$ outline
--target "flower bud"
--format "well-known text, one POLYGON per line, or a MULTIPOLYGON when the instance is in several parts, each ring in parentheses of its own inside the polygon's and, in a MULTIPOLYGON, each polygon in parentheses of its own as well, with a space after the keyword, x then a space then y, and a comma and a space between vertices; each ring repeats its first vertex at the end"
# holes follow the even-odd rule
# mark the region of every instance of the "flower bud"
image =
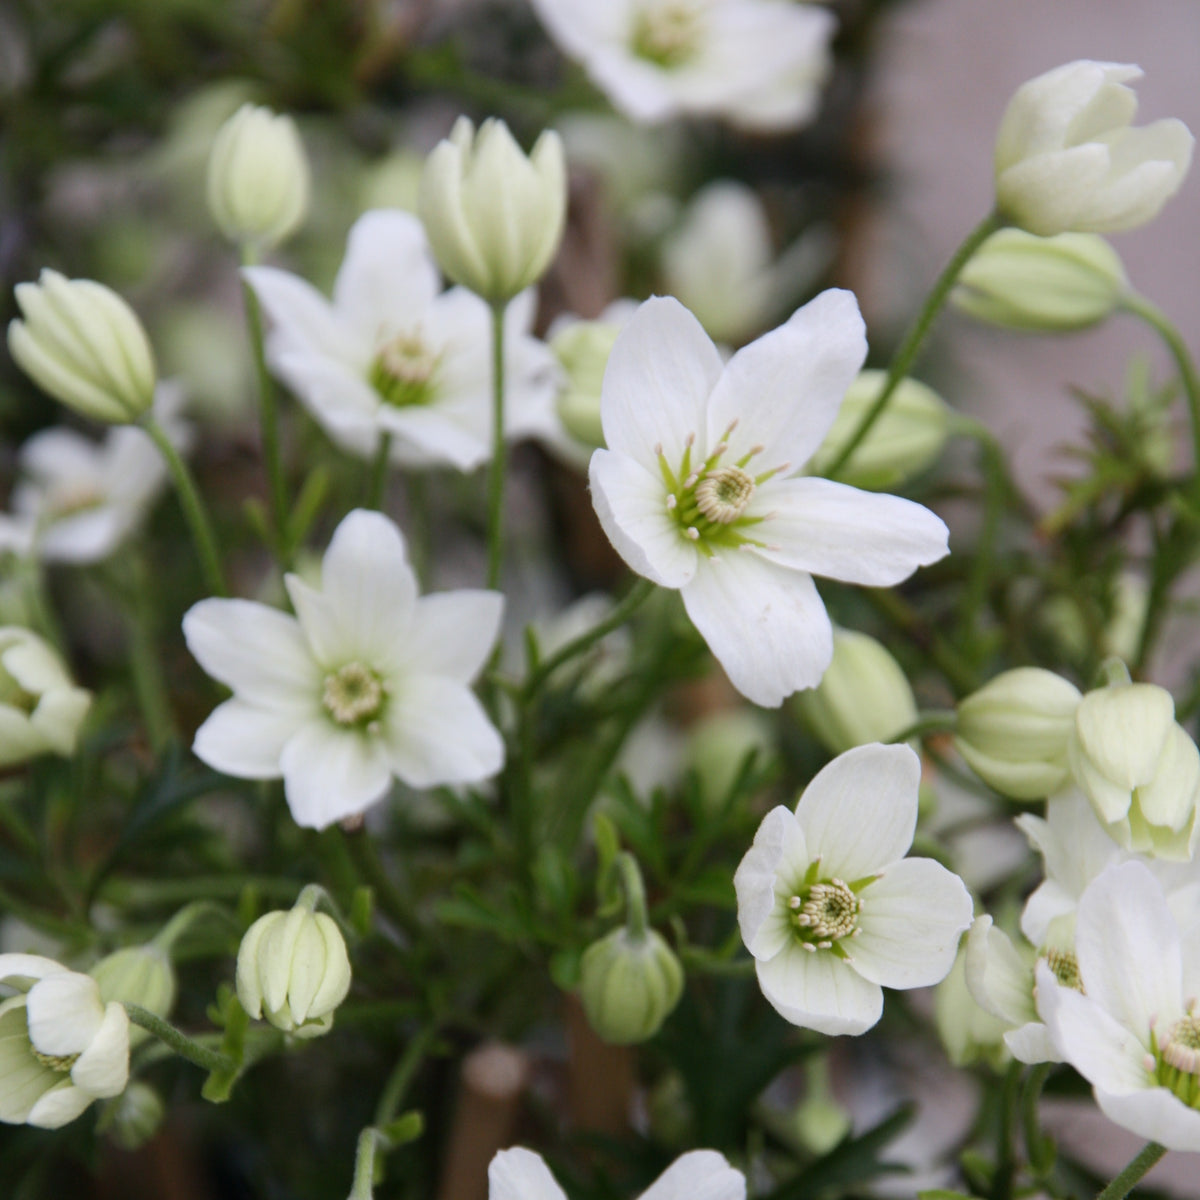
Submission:
POLYGON ((557 410, 560 422, 570 437, 590 451, 605 445, 600 416, 600 397, 603 378, 608 359, 620 329, 620 323, 597 320, 571 322, 552 335, 548 343, 566 373, 566 385, 557 398, 557 410))
POLYGON ((956 307, 978 320, 1008 329, 1037 332, 1058 332, 1082 329, 1106 319, 1115 310, 1128 284, 1119 255, 1097 234, 1065 233, 1045 239, 1012 227, 994 233, 966 264, 952 297, 956 307))
MULTIPOLYGON (((169 957, 163 950, 151 944, 122 947, 98 962, 88 972, 97 983, 102 1000, 136 1004, 162 1018, 168 1017, 174 1002, 176 993, 176 979, 169 957)), ((135 1027, 130 1030, 131 1047, 151 1036, 143 1028, 135 1027)))
POLYGON ((346 996, 351 982, 351 970, 343 937, 333 919, 299 904, 291 910, 271 912, 256 920, 244 936, 237 956, 236 987, 239 1000, 249 1016, 262 1017, 281 1030, 305 1038, 323 1035, 332 1027, 334 1011, 346 996))
POLYGON ((1075 712, 1082 698, 1078 690, 1066 680, 1044 669, 1026 667, 1005 671, 958 704, 956 748, 978 776, 1003 795, 1026 800, 1043 798, 1063 787, 1070 779, 1067 753, 1075 712))
POLYGON ((775 753, 775 742, 771 725, 759 711, 744 707, 715 712, 700 721, 689 732, 686 748, 686 762, 697 774, 703 799, 707 808, 713 812, 725 801, 748 755, 752 751, 756 753, 756 764, 760 769, 775 753))
POLYGON ((979 1005, 968 988, 966 972, 966 945, 959 950, 950 974, 935 988, 935 1025, 950 1062, 957 1067, 969 1066, 982 1058, 998 1069, 1010 1057, 1003 1039, 1011 1025, 979 1005))
POLYGON ((208 162, 207 189, 209 211, 227 239, 263 250, 271 248, 293 233, 305 218, 309 200, 309 169, 302 142, 291 118, 251 104, 245 104, 218 130, 208 162))
POLYGON ((1200 753, 1184 729, 1174 721, 1174 701, 1168 692, 1153 684, 1118 683, 1086 694, 1076 710, 1069 746, 1070 771, 1112 837, 1126 849, 1176 861, 1191 860, 1199 831, 1196 802, 1200 799, 1200 753))
POLYGON ((418 211, 439 264, 450 279, 469 288, 493 305, 505 302, 540 278, 557 252, 565 221, 567 195, 565 161, 561 139, 552 130, 542 133, 529 156, 522 152, 503 121, 489 118, 476 132, 469 118, 459 117, 448 139, 441 141, 426 161, 419 188, 418 211))
POLYGON ((591 1026, 603 1041, 620 1045, 642 1042, 654 1036, 681 998, 683 987, 683 970, 677 958, 663 938, 651 929, 640 939, 621 926, 588 947, 582 958, 580 991, 585 1012, 591 1026))
POLYGON ((152 351, 144 328, 130 306, 112 290, 92 280, 69 280, 54 270, 43 269, 37 283, 17 284, 14 293, 23 317, 9 322, 7 337, 9 349, 18 366, 46 392, 83 415, 106 423, 127 423, 137 420, 153 403, 156 374, 152 351))
POLYGON ((0 768, 49 752, 68 757, 74 753, 80 730, 91 704, 91 693, 75 686, 54 650, 30 630, 17 627, 0 627, 0 768))
POLYGON ((883 645, 868 635, 844 629, 834 629, 832 662, 817 687, 798 694, 795 704, 815 735, 832 754, 837 755, 857 746, 875 742, 887 742, 917 722, 917 709, 912 689, 901 667, 883 645))
POLYGON ((165 1104, 157 1091, 146 1083, 136 1080, 130 1083, 122 1094, 109 1102, 97 1126, 97 1132, 106 1132, 121 1149, 130 1152, 139 1149, 155 1136, 161 1127, 166 1115, 165 1104))
MULTIPOLYGON (((931 388, 913 379, 903 379, 891 397, 886 409, 838 472, 838 480, 854 486, 874 490, 886 490, 927 468, 938 458, 948 435, 948 407, 931 388)), ((808 466, 809 473, 819 475, 834 461, 864 418, 885 384, 886 372, 866 369, 851 383, 834 422, 808 466)))

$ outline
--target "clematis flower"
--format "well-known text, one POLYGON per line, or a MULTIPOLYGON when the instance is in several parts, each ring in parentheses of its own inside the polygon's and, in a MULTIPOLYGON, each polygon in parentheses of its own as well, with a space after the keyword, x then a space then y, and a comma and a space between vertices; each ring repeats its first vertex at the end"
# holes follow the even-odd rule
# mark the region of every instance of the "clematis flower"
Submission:
POLYGON ((129 1021, 124 1007, 114 1000, 103 1004, 96 981, 39 955, 0 954, 0 983, 18 989, 18 994, 0 1002, 0 1122, 55 1129, 77 1118, 94 1100, 120 1095, 129 1079, 129 1021))
MULTIPOLYGON (((640 1196, 638 1200, 744 1200, 746 1192, 745 1177, 729 1164, 722 1154, 711 1150, 697 1150, 682 1155, 640 1196)), ((489 1200, 568 1200, 540 1155, 521 1146, 497 1152, 488 1168, 489 1200)))
POLYGON ((1080 990, 1061 986, 1048 966, 1038 965, 1037 1008, 1063 1058, 1091 1083, 1098 1106, 1113 1122, 1173 1150, 1200 1151, 1200 947, 1195 920, 1179 926, 1157 881, 1144 864, 1131 861, 1110 866, 1094 880, 1079 901, 1076 937, 1080 990))
POLYGON ((828 1034, 862 1034, 882 1016, 882 987, 907 989, 939 983, 952 968, 961 932, 971 924, 972 900, 961 880, 932 859, 903 857, 911 846, 917 817, 920 760, 908 746, 871 744, 851 750, 830 762, 805 789, 794 813, 781 806, 767 814, 734 877, 742 938, 754 959, 760 987, 769 1002, 788 1022, 828 1034))
POLYGON ((795 477, 826 435, 866 353, 863 323, 851 293, 830 289, 796 312, 787 323, 738 351, 726 365, 694 316, 672 298, 651 298, 636 311, 613 346, 604 380, 600 415, 607 448, 594 452, 589 473, 595 510, 610 540, 632 570, 665 587, 680 589, 687 612, 737 689, 759 705, 776 706, 791 692, 818 684, 832 657, 832 628, 811 576, 817 574, 870 586, 890 586, 947 553, 947 527, 932 512, 910 501, 863 491, 825 479, 795 477))
POLYGON ((76 686, 54 649, 31 631, 22 627, 0 626, 0 767, 6 767, 50 751, 66 757, 74 753, 82 725, 91 705, 91 693, 76 686))
POLYGON ((608 0, 603 5, 585 0, 533 0, 534 7, 548 32, 567 55, 578 60, 617 109, 637 122, 658 123, 680 114, 721 117, 750 130, 779 130, 797 127, 812 119, 831 65, 829 46, 836 26, 833 17, 823 9, 776 0, 608 0))
POLYGON ((498 634, 503 598, 496 592, 463 590, 420 597, 400 530, 383 515, 356 509, 340 523, 324 557, 320 589, 288 574, 286 583, 297 617, 246 600, 207 599, 189 609, 182 626, 190 651, 208 673, 235 692, 198 729, 193 749, 205 763, 232 776, 255 779, 283 778, 287 802, 298 825, 320 828, 362 811, 385 795, 394 776, 414 788, 478 782, 496 774, 503 762, 503 742, 470 689, 498 634))
MULTIPOLYGON (((304 280, 276 268, 250 267, 243 272, 274 324, 266 345, 271 366, 336 442, 351 453, 368 458, 376 452, 382 434, 391 436, 391 460, 406 465, 448 464, 462 471, 472 471, 490 457, 492 425, 490 315, 486 303, 463 287, 441 292, 439 275, 419 220, 407 212, 373 211, 361 216, 350 232, 346 254, 335 283, 332 304, 304 280)), ((551 351, 530 335, 536 298, 528 291, 517 296, 505 310, 506 434, 514 438, 551 429, 558 373, 551 351)))

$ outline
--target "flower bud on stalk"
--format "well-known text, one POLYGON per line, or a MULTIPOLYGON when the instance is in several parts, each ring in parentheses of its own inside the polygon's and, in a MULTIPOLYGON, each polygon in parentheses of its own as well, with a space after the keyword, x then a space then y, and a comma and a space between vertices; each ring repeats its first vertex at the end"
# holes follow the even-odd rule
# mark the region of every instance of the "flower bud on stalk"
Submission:
POLYGON ((605 445, 600 416, 601 385, 610 353, 620 330, 619 324, 602 320, 573 322, 551 336, 548 344, 566 373, 566 383, 557 400, 558 417, 571 438, 591 450, 605 445))
POLYGON ((68 757, 74 753, 80 730, 91 704, 91 693, 75 686, 54 650, 30 630, 18 627, 0 627, 0 769, 48 752, 68 757))
POLYGON ((899 664, 883 645, 868 635, 844 629, 835 629, 833 659, 818 687, 797 694, 797 707, 823 745, 836 756, 854 747, 874 742, 887 742, 913 725, 917 719, 917 709, 912 689, 899 664))
POLYGON ((581 997, 588 1020, 599 1037, 608 1043, 622 1045, 642 1042, 654 1036, 681 998, 683 987, 683 970, 677 958, 663 938, 651 929, 639 937, 622 926, 588 947, 582 958, 581 997))
POLYGON ((288 115, 277 115, 267 108, 245 104, 218 130, 209 159, 207 181, 208 207, 215 222, 229 241, 265 250, 277 245, 297 229, 307 214, 310 186, 308 161, 294 123, 288 115))
POLYGON ((1026 800, 1043 798, 1064 787, 1072 777, 1066 756, 1072 725, 1082 695, 1072 684, 1051 672, 1038 668, 1018 668, 1003 672, 959 704, 955 745, 962 756, 981 779, 1006 796, 1026 800))
POLYGON ((268 913, 256 921, 244 935, 237 957, 236 984, 238 998, 246 1012, 300 1038, 312 1038, 331 1030, 334 1011, 349 992, 351 970, 342 934, 333 920, 301 903, 291 910, 268 913))
MULTIPOLYGON (((169 1015, 176 996, 176 979, 169 957, 165 951, 152 944, 122 947, 98 962, 88 972, 97 983, 102 1000, 136 1004, 162 1019, 169 1015)), ((130 1046, 135 1046, 151 1035, 139 1026, 130 1029, 130 1046)))
POLYGON ((438 144, 426 162, 419 189, 418 210, 439 265, 450 279, 470 289, 494 306, 506 302, 540 278, 557 252, 565 221, 567 195, 565 159, 561 140, 553 130, 542 133, 529 156, 525 156, 502 120, 486 119, 477 132, 467 117, 458 118, 449 137, 438 144))
POLYGON ((951 297, 956 307, 979 321, 1018 331, 1055 333, 1083 329, 1102 321, 1114 312, 1127 288, 1127 279, 1119 256, 1105 240, 1096 234, 1066 233, 1045 239, 1012 227, 994 233, 968 262, 951 297))
POLYGON ((153 403, 156 376, 154 358, 145 330, 130 306, 112 290, 93 280, 69 280, 54 270, 43 269, 37 283, 17 284, 14 295, 23 316, 8 323, 7 342, 13 359, 29 377, 51 396, 87 417, 107 423, 129 423, 137 420, 153 403))

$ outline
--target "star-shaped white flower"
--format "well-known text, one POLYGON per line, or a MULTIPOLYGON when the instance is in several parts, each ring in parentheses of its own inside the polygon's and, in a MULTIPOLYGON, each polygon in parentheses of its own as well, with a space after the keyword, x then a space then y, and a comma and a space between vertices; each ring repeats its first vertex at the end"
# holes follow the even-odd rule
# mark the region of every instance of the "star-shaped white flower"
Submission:
MULTIPOLYGON (((383 433, 392 436, 391 460, 408 465, 448 464, 464 471, 474 470, 491 456, 492 392, 490 313, 486 303, 463 287, 444 291, 420 220, 407 212, 380 210, 363 214, 350 232, 346 255, 336 279, 332 303, 301 278, 270 266, 246 268, 244 273, 274 324, 266 345, 272 368, 341 447, 366 458, 374 453, 383 433)), ((535 309, 534 293, 527 290, 508 304, 505 317, 505 433, 514 438, 551 429, 558 371, 550 350, 530 335, 535 309)))
POLYGON ((193 750, 208 765, 237 777, 259 779, 283 778, 288 805, 297 824, 319 828, 362 811, 387 793, 394 776, 414 788, 479 782, 497 773, 503 762, 503 742, 470 689, 498 634, 504 598, 491 591, 462 590, 419 597, 400 530, 382 514, 357 510, 342 520, 324 557, 320 590, 289 574, 285 580, 297 617, 245 599, 208 599, 192 607, 183 620, 188 647, 204 669, 235 692, 198 729, 193 750))
POLYGON ((829 1034, 862 1034, 880 1019, 883 986, 903 990, 941 982, 953 965, 961 933, 971 923, 972 901, 962 880, 932 859, 903 857, 911 846, 917 817, 920 760, 908 746, 873 744, 852 749, 827 765, 806 788, 794 813, 780 805, 768 813, 735 875, 739 925, 766 999, 791 1023, 829 1034))
POLYGON ((867 351, 863 323, 852 293, 830 289, 799 310, 785 324, 738 351, 726 365, 695 317, 672 298, 653 298, 640 307, 617 338, 605 373, 600 412, 607 449, 596 450, 589 468, 595 509, 610 540, 632 569, 663 587, 679 589, 690 617, 738 690, 759 705, 776 706, 791 692, 818 684, 832 657, 832 628, 811 576, 815 574, 874 587, 892 585, 947 553, 947 527, 920 504, 798 474, 826 435, 867 351))

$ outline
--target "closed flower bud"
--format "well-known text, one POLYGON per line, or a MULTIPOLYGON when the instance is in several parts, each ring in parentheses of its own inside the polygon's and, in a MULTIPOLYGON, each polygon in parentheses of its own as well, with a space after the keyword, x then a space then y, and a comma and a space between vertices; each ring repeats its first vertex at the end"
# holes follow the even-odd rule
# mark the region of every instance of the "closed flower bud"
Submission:
POLYGON ((1082 329, 1106 319, 1115 310, 1128 284, 1119 255, 1097 234, 1067 233, 1043 238, 1012 227, 995 232, 966 264, 952 297, 956 307, 980 321, 1013 330, 1050 333, 1082 329))
POLYGON ((529 156, 525 156, 502 120, 488 119, 477 132, 469 119, 460 116, 447 140, 440 142, 426 161, 418 193, 418 211, 439 264, 448 277, 495 305, 505 302, 540 278, 557 252, 566 217, 566 172, 562 141, 552 130, 542 133, 529 156))
POLYGON ((699 721, 689 732, 686 748, 687 765, 696 772, 705 806, 714 811, 725 802, 749 754, 754 751, 756 766, 761 769, 775 753, 775 743, 770 722, 757 710, 740 707, 715 713, 699 721))
POLYGON ((601 320, 572 322, 550 337, 549 345, 565 371, 567 382, 557 398, 557 410, 560 421, 569 436, 589 450, 605 446, 600 416, 601 387, 608 358, 620 329, 620 323, 601 320))
POLYGON ((166 1116, 165 1104, 157 1091, 146 1083, 136 1080, 128 1085, 124 1092, 109 1103, 97 1125, 97 1132, 106 1132, 121 1149, 131 1152, 140 1148, 156 1135, 166 1116))
POLYGON ((291 117, 275 114, 266 108, 245 104, 218 130, 208 162, 207 192, 209 211, 223 234, 231 241, 268 250, 294 232, 306 217, 309 199, 309 167, 302 143, 291 117))
POLYGON ((332 1027, 334 1011, 346 996, 351 982, 351 971, 342 934, 333 919, 299 904, 291 910, 268 913, 253 924, 243 938, 237 957, 236 986, 239 1002, 252 1017, 264 1018, 280 1030, 305 1038, 323 1035, 332 1027))
MULTIPOLYGON (((176 992, 175 974, 168 955, 165 951, 151 944, 123 947, 97 962, 88 972, 97 983, 102 1000, 135 1004, 162 1018, 167 1017, 174 1003, 176 992)), ((130 1030, 131 1045, 136 1045, 150 1036, 143 1028, 135 1027, 130 1030)))
POLYGON ((1118 683, 1086 694, 1075 713, 1068 753, 1072 774, 1111 836, 1126 849, 1180 862, 1192 859, 1200 827, 1197 822, 1197 802, 1200 798, 1200 753, 1186 731, 1174 720, 1174 701, 1168 692, 1153 684, 1118 683))
POLYGON ((856 746, 877 742, 888 742, 917 721, 917 708, 911 687, 901 667, 883 645, 869 635, 835 628, 833 658, 817 688, 798 693, 796 705, 816 736, 833 755, 840 754, 856 746))
MULTIPOLYGON (((930 388, 914 379, 902 380, 879 418, 839 471, 837 479, 850 485, 873 490, 887 490, 930 466, 939 456, 948 435, 948 410, 943 400, 930 388)), ((884 386, 885 372, 874 369, 862 371, 850 386, 830 430, 810 462, 808 473, 821 476, 852 436, 884 386)))
POLYGON ((80 730, 91 704, 91 693, 75 686, 54 650, 30 630, 18 627, 0 627, 0 768, 24 761, 45 753, 54 753, 67 757, 74 753, 80 730))
POLYGON ((582 957, 580 993, 588 1021, 600 1038, 608 1043, 622 1045, 642 1042, 654 1036, 680 999, 683 988, 683 970, 677 958, 663 938, 651 929, 640 939, 622 926, 591 945, 582 957))
POLYGON ((1135 65, 1080 60, 1061 66, 1023 84, 1014 95, 1002 119, 995 149, 996 199, 999 213, 1013 224, 1042 237, 1067 232, 1109 233, 1132 229, 1152 219, 1180 186, 1190 166, 1194 139, 1184 123, 1173 118, 1142 127, 1130 127, 1137 108, 1136 94, 1125 84, 1142 76, 1135 65))
POLYGON ((153 403, 156 373, 152 351, 142 324, 127 303, 112 290, 92 280, 69 280, 54 270, 43 269, 37 283, 17 284, 14 295, 23 316, 8 323, 7 342, 13 359, 29 377, 51 396, 87 417, 110 424, 136 421, 153 403))
POLYGON ((1066 785, 1071 775, 1068 763, 1068 744, 1081 694, 1072 684, 1053 673, 1039 668, 1018 668, 1001 673, 958 705, 956 748, 978 776, 996 790, 1012 798, 1028 800, 1046 797, 1066 785))

